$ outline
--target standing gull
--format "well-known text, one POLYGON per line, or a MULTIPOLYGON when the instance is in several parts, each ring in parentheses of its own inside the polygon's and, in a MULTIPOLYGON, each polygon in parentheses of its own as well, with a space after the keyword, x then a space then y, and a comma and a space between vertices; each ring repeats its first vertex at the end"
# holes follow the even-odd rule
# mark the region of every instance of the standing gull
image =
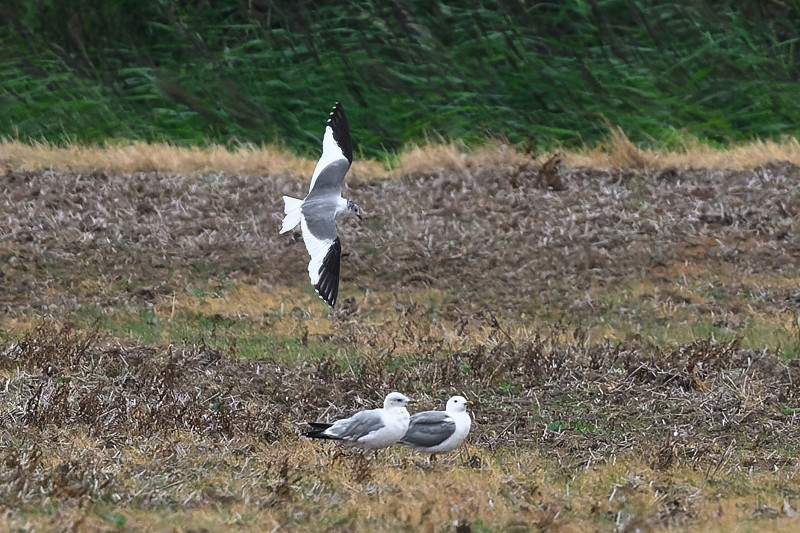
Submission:
POLYGON ((308 267, 310 279, 320 297, 333 308, 338 298, 341 246, 334 220, 341 215, 351 213, 361 218, 361 212, 357 204, 340 196, 343 180, 352 162, 352 143, 347 119, 342 105, 337 101, 328 119, 323 139, 323 151, 312 176, 309 192, 304 200, 283 195, 285 215, 280 232, 285 233, 300 224, 305 245, 311 258, 308 267))
POLYGON ((329 439, 342 441, 347 445, 364 449, 375 450, 385 448, 396 443, 405 435, 409 425, 409 414, 406 408, 409 398, 398 392, 392 392, 386 396, 383 408, 361 411, 349 418, 338 420, 332 424, 322 423, 309 423, 312 429, 302 435, 310 438, 329 439))
POLYGON ((445 411, 425 411, 416 413, 411 417, 408 429, 404 437, 399 441, 419 452, 431 454, 435 460, 435 454, 449 452, 455 449, 463 442, 471 428, 471 419, 466 410, 467 406, 474 404, 461 396, 453 396, 447 402, 445 411))

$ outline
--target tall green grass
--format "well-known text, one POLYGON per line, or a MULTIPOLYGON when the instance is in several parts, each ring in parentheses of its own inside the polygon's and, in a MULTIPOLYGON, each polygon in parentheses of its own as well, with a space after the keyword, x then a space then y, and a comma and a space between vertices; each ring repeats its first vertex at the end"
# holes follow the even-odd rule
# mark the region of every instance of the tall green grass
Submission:
POLYGON ((371 156, 437 135, 474 141, 498 135, 535 151, 557 143, 572 145, 595 141, 608 132, 603 118, 623 128, 634 141, 669 146, 690 135, 715 143, 798 134, 800 110, 797 51, 800 5, 795 2, 676 1, 672 2, 614 0, 549 2, 491 1, 296 2, 177 2, 17 0, 5 3, 0 13, 0 134, 23 138, 104 142, 110 138, 158 140, 190 144, 209 142, 276 142, 301 153, 315 154, 328 108, 337 100, 345 102, 358 149, 371 156))

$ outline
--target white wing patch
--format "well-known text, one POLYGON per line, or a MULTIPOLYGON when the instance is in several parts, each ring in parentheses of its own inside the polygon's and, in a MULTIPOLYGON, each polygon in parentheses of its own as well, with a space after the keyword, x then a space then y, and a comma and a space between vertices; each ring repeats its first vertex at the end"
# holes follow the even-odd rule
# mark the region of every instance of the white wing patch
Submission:
POLYGON ((339 146, 336 142, 333 135, 333 129, 327 124, 323 139, 323 149, 322 154, 315 168, 309 189, 309 192, 313 190, 317 178, 321 171, 330 164, 340 159, 347 160, 339 146))
POLYGON ((372 444, 372 441, 376 439, 380 435, 380 431, 385 428, 379 428, 371 431, 367 434, 357 439, 356 442, 367 445, 372 444))
POLYGON ((306 221, 302 217, 301 224, 303 239, 308 252, 311 258, 308 267, 308 271, 312 285, 316 286, 319 282, 320 278, 320 270, 330 247, 335 243, 331 240, 324 240, 316 238, 309 230, 306 221))

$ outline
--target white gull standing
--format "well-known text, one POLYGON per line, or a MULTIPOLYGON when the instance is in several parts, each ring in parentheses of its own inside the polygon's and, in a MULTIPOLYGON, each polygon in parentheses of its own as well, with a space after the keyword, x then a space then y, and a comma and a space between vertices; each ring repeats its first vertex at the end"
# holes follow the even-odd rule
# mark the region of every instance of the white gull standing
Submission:
POLYGON ((332 424, 322 423, 309 423, 312 429, 302 435, 311 438, 341 440, 344 444, 364 449, 376 450, 388 447, 396 443, 405 435, 409 425, 410 416, 406 407, 410 399, 399 392, 392 392, 386 396, 383 408, 361 411, 348 418, 339 420, 332 424))
POLYGON ((323 139, 323 151, 312 176, 308 195, 303 200, 283 195, 285 216, 280 230, 281 234, 291 230, 300 224, 305 245, 311 258, 308 267, 311 283, 320 297, 332 307, 336 304, 339 286, 341 247, 334 219, 349 212, 361 218, 361 212, 357 204, 341 196, 343 180, 352 162, 352 143, 347 119, 342 105, 337 101, 328 119, 323 139))
POLYGON ((458 447, 469 433, 471 426, 471 419, 466 407, 474 403, 461 396, 453 396, 447 402, 445 411, 425 411, 417 413, 411 416, 409 426, 407 431, 400 441, 418 452, 433 454, 431 458, 435 459, 435 454, 450 452, 458 447))

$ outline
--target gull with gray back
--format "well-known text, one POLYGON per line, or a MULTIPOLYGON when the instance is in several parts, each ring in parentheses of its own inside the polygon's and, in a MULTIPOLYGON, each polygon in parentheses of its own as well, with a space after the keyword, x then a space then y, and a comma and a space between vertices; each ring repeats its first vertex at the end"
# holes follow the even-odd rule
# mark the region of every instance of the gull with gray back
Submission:
POLYGON ((449 452, 457 448, 465 439, 471 429, 471 419, 466 407, 474 403, 461 396, 453 396, 447 402, 445 411, 425 411, 416 413, 411 417, 408 429, 401 442, 419 452, 432 454, 434 459, 436 454, 449 452))
POLYGON ((361 217, 361 211, 357 204, 341 196, 343 180, 352 162, 352 143, 347 119, 342 105, 337 102, 330 114, 323 138, 323 151, 312 176, 308 195, 303 200, 283 195, 285 214, 280 232, 281 234, 291 230, 300 224, 305 245, 310 256, 308 271, 311 282, 319 296, 333 308, 336 304, 338 296, 341 252, 341 246, 335 223, 336 218, 349 213, 361 217))
POLYGON ((349 446, 372 450, 376 450, 388 447, 396 443, 405 435, 409 425, 410 416, 406 407, 410 399, 399 392, 392 392, 385 397, 383 408, 361 411, 348 418, 339 420, 331 424, 323 423, 309 423, 311 430, 303 434, 307 438, 328 439, 340 441, 349 446))

